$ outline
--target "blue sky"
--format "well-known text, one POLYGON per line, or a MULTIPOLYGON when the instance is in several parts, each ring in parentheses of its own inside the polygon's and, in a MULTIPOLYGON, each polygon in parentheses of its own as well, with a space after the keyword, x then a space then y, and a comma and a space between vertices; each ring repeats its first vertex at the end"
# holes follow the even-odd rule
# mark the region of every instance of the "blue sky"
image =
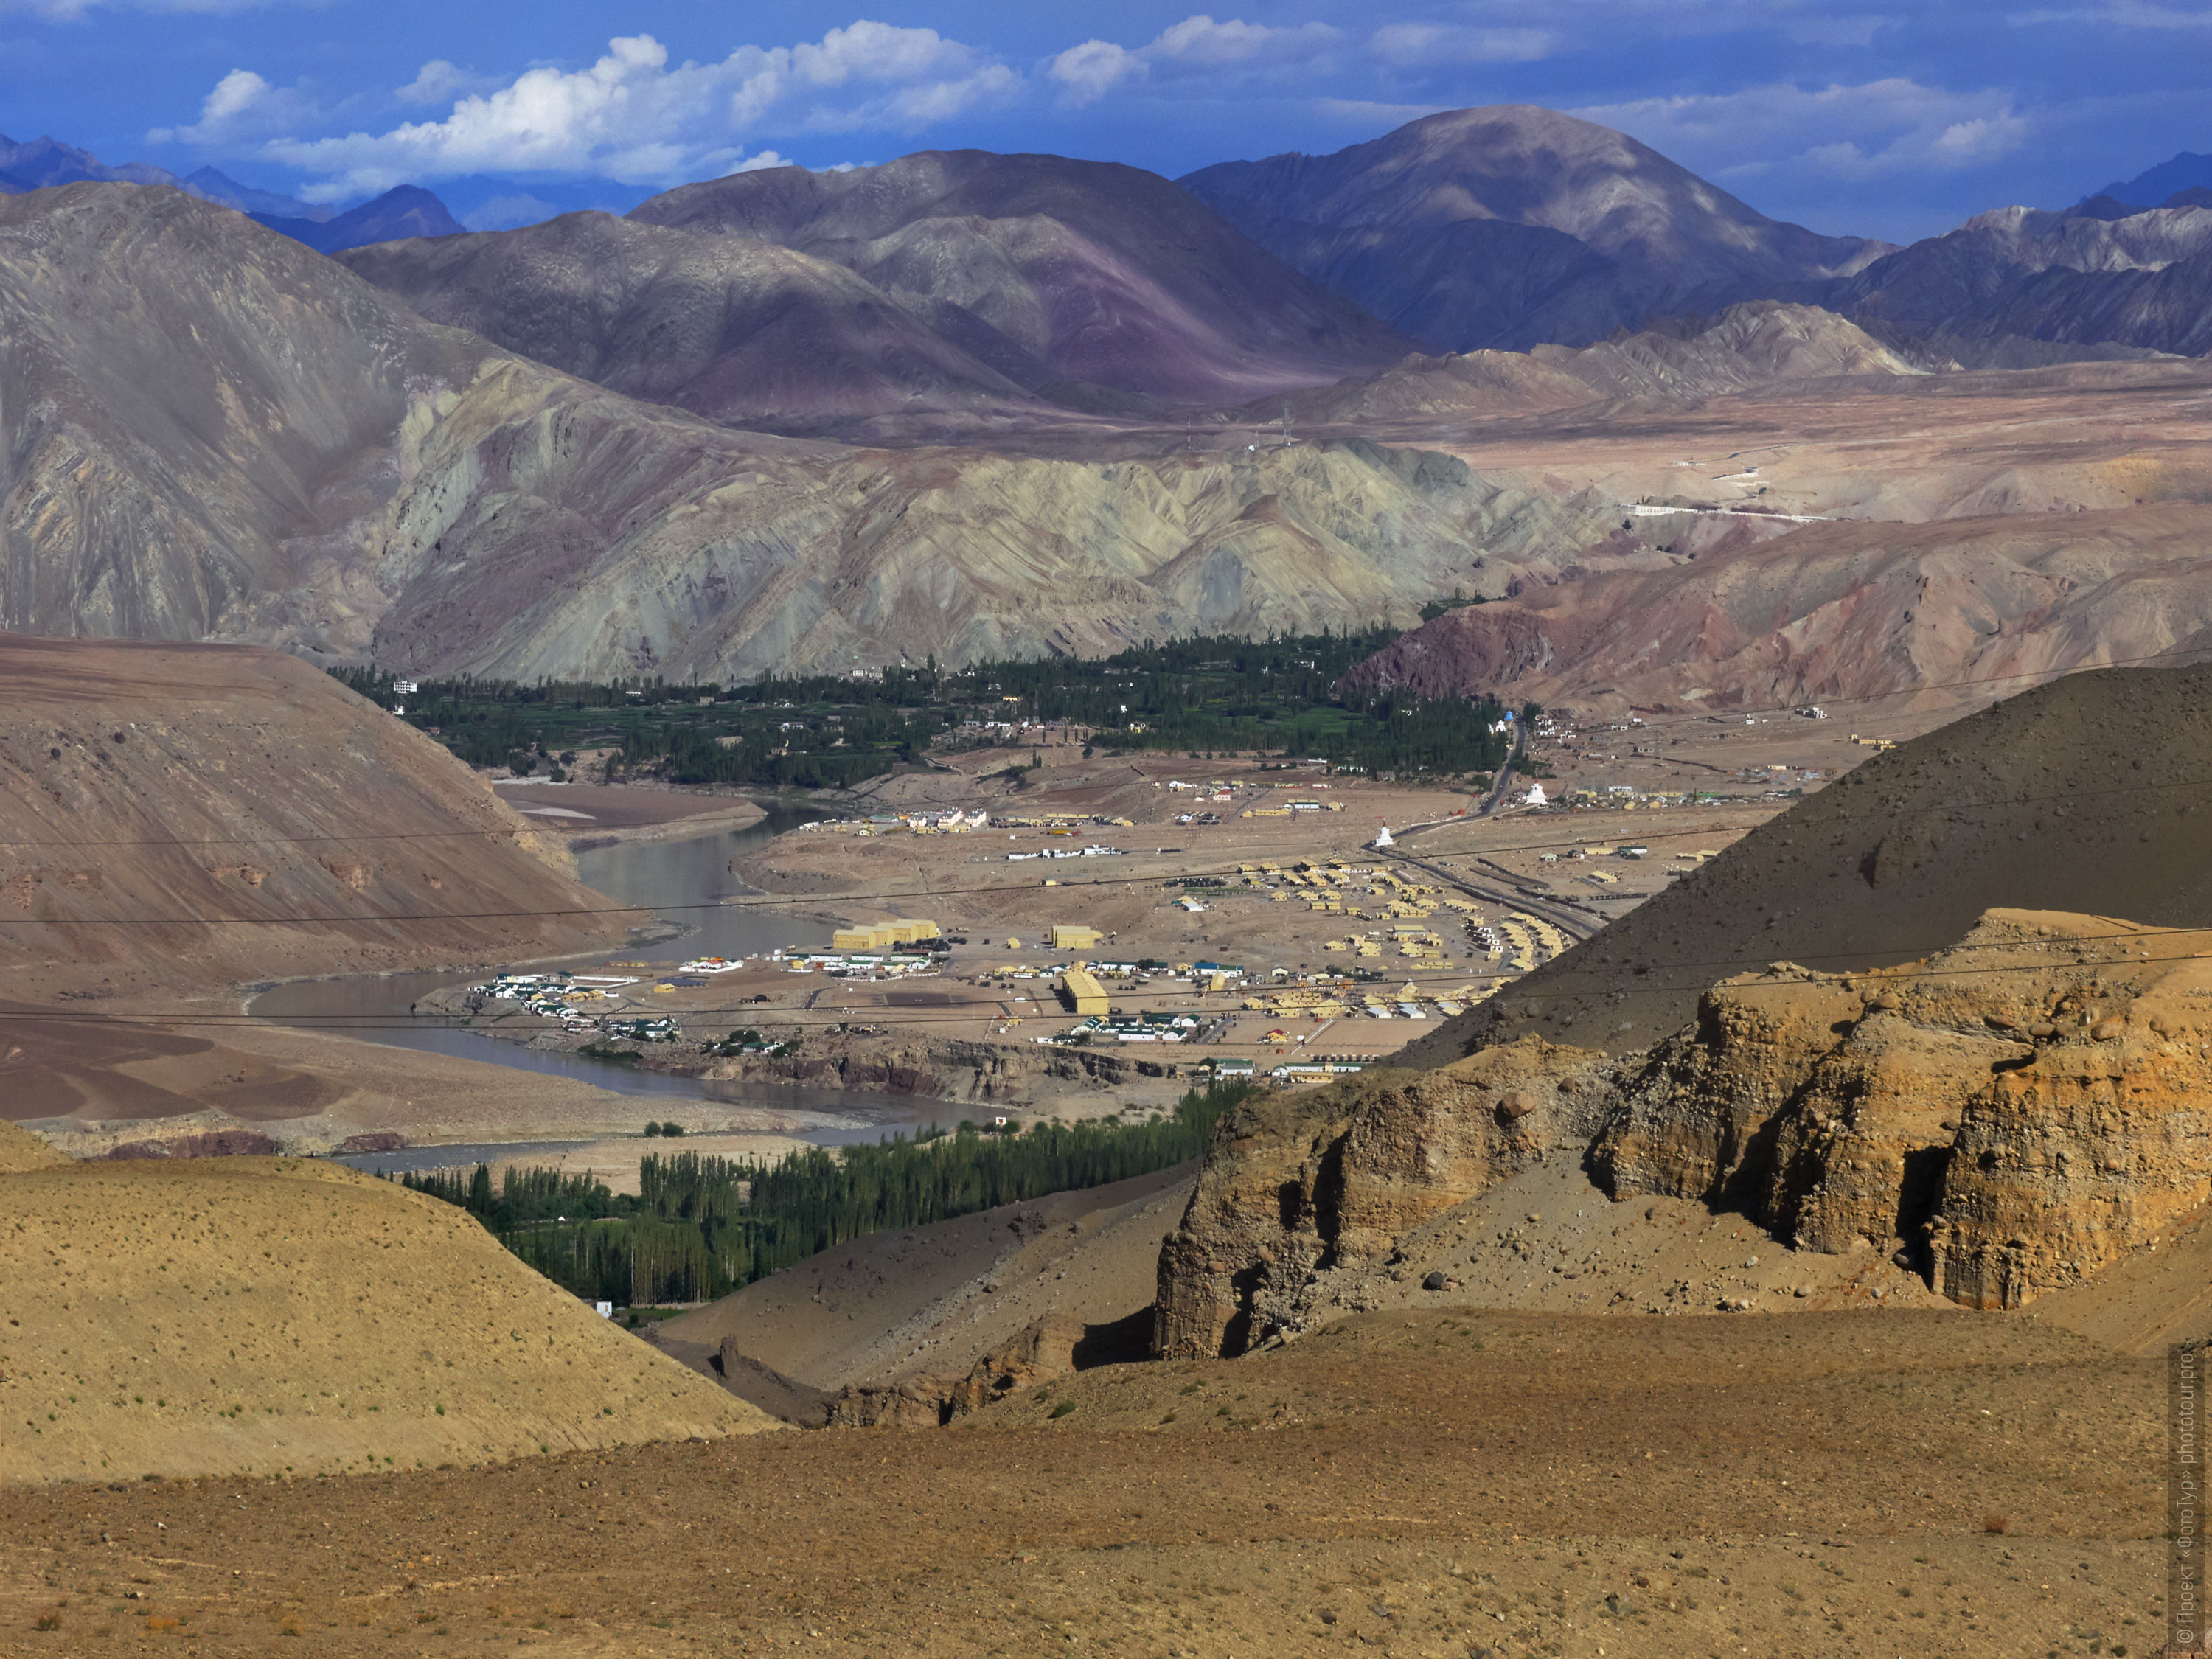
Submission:
POLYGON ((16 0, 0 49, 0 126, 18 141, 47 131, 112 161, 150 160, 183 173, 209 161, 248 182, 340 203, 398 183, 494 174, 658 186, 784 160, 820 168, 953 146, 1047 150, 1180 173, 1218 160, 1342 148, 1431 109, 1508 101, 1545 104, 1622 128, 1770 213, 1828 231, 1911 239, 2006 203, 2057 205, 2185 149, 2212 151, 2212 1, 2100 0, 2015 4, 1782 0, 1298 0, 1193 10, 1147 0, 1092 8, 969 0, 862 4, 848 13, 798 3, 483 5, 443 0, 16 0))

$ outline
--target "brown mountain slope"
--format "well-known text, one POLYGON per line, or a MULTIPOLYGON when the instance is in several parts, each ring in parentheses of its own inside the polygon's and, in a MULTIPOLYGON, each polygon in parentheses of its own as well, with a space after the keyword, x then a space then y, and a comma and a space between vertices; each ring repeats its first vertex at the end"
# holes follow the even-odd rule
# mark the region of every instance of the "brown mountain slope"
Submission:
MULTIPOLYGON (((1047 408, 1000 372, 937 335, 924 319, 846 268, 750 236, 702 236, 598 213, 574 213, 519 231, 380 243, 338 256, 348 267, 435 322, 472 331, 505 349, 633 397, 672 404, 721 422, 778 430, 813 429, 889 414, 1038 415, 1047 408)), ((1038 384, 1054 374, 1005 342, 997 356, 1038 384)))
POLYGON ((1525 1034, 1616 1054, 1651 1044, 1690 1023, 1705 988, 1726 976, 1779 961, 1829 971, 1913 960, 1964 938, 1984 910, 2012 906, 2126 918, 2131 923, 2200 928, 2212 924, 2212 852, 2199 828, 2212 806, 2212 667, 2118 668, 2069 675, 1880 755, 1749 835, 1700 869, 1468 1014, 1449 1022, 1401 1052, 1405 1064, 1432 1066, 1525 1034))
POLYGON ((1520 590, 1513 599, 1452 611, 1401 637, 1346 676, 1352 689, 1401 688, 1426 696, 1485 691, 1595 710, 1763 708, 1916 692, 1932 708, 1972 695, 1962 685, 2059 672, 2168 651, 2201 639, 2212 622, 2212 570, 2203 552, 2212 508, 2185 501, 2112 512, 2059 515, 2018 514, 1911 525, 1859 522, 1814 525, 1659 569, 1628 569, 1520 590))
POLYGON ((2212 206, 2184 202, 2156 209, 2058 213, 2014 207, 1978 216, 1951 233, 1911 244, 1817 290, 1821 301, 1873 325, 1939 339, 1969 362, 1998 364, 2021 354, 2021 343, 2043 344, 2056 356, 2094 355, 2097 347, 2203 356, 2212 345, 2204 321, 2208 283, 2212 283, 2212 206))
POLYGON ((566 860, 444 749, 306 664, 280 653, 252 648, 0 637, 0 957, 14 973, 14 994, 49 999, 63 989, 107 998, 305 974, 355 972, 572 951, 624 933, 622 919, 595 923, 584 915, 605 902, 568 875, 566 860))
POLYGON ((1186 402, 1236 403, 1261 393, 1333 380, 1404 356, 1407 341, 1290 270, 1168 181, 1133 168, 1047 155, 926 151, 878 167, 817 174, 798 168, 764 169, 682 187, 640 205, 632 220, 703 233, 758 237, 847 266, 893 295, 915 294, 958 307, 1075 382, 1186 402))
POLYGON ((0 1334, 0 1397, 8 1411, 8 1484, 232 1474, 281 1475, 493 1462, 538 1452, 750 1432, 774 1425, 761 1414, 627 1334, 514 1259, 465 1212, 337 1166, 281 1160, 214 1159, 178 1164, 88 1164, 0 1176, 0 1195, 15 1224, 0 1234, 0 1269, 15 1289, 0 1334))
POLYGON ((1522 347, 1545 341, 1581 345, 1665 310, 1712 309, 1736 300, 1771 295, 1788 284, 1847 274, 1889 250, 1888 245, 1820 234, 1773 221, 1624 134, 1553 111, 1510 105, 1425 116, 1379 139, 1321 157, 1291 155, 1206 167, 1178 182, 1289 263, 1434 347, 1454 350, 1522 347), (1460 275, 1466 266, 1527 268, 1528 278, 1510 283, 1460 275))
POLYGON ((541 432, 486 400, 442 423, 426 459, 439 472, 473 471, 475 500, 426 501, 422 520, 403 519, 412 574, 375 635, 376 659, 415 669, 457 668, 513 676, 696 672, 703 678, 921 659, 933 651, 945 663, 1051 651, 1099 655, 1142 639, 1199 632, 1316 631, 1382 620, 1407 624, 1426 599, 1471 582, 1478 557, 1510 561, 1557 544, 1598 541, 1609 501, 1497 488, 1446 458, 1356 443, 1093 463, 929 449, 849 453, 830 462, 757 454, 745 440, 708 435, 661 452, 665 471, 643 470, 636 406, 581 411, 564 424, 563 465, 546 467, 541 432))

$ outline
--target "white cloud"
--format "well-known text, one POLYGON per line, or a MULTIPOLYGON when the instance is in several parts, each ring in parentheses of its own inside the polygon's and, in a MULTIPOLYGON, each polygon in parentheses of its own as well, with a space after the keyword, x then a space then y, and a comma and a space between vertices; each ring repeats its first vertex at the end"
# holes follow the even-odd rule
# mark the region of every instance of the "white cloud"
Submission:
MULTIPOLYGON (((666 49, 649 34, 616 38, 596 62, 580 70, 539 65, 501 85, 487 85, 442 59, 429 62, 398 96, 418 104, 453 100, 447 116, 404 123, 386 131, 318 138, 299 137, 301 122, 255 146, 254 154, 318 178, 303 193, 318 201, 381 191, 399 183, 474 173, 581 172, 641 184, 670 182, 754 165, 788 165, 782 158, 746 161, 740 139, 766 126, 782 132, 878 131, 910 133, 1018 94, 1022 76, 983 52, 929 30, 860 21, 795 46, 740 46, 720 62, 671 64, 666 49)), ((201 122, 173 136, 210 148, 234 143, 249 128, 204 112, 201 122)), ((250 71, 235 71, 209 100, 237 100, 236 76, 248 76, 261 97, 281 96, 250 71)), ((263 135, 276 125, 256 117, 263 135)))
POLYGON ((1148 70, 1145 58, 1115 43, 1094 39, 1060 53, 1048 67, 1048 75, 1062 85, 1062 102, 1073 107, 1094 103, 1121 82, 1142 79, 1148 70))
POLYGON ((226 74, 204 100, 198 122, 184 127, 153 129, 148 135, 150 143, 182 143, 203 148, 226 147, 262 137, 313 117, 316 112, 313 102, 296 88, 277 88, 254 71, 238 67, 226 74))
POLYGON ((393 94, 403 103, 427 106, 447 105, 465 94, 486 90, 496 83, 491 78, 463 70, 445 59, 434 59, 423 64, 413 81, 393 94))
POLYGON ((1132 49, 1096 38, 1060 53, 1047 67, 1048 76, 1060 84, 1061 104, 1073 108, 1093 103, 1115 88, 1158 76, 1266 74, 1318 66, 1343 38, 1340 31, 1320 21, 1281 28, 1232 19, 1222 22, 1200 13, 1169 27, 1147 45, 1132 49))
POLYGON ((1557 37, 1548 30, 1531 27, 1482 27, 1430 24, 1392 24, 1378 29, 1369 41, 1369 50, 1376 58, 1395 67, 1415 68, 1446 64, 1533 62, 1548 57, 1557 46, 1557 37))
POLYGON ((1856 180, 1913 172, 1951 172, 1990 162, 2019 149, 2031 136, 2032 122, 2014 109, 2010 94, 2000 89, 1961 93, 1892 77, 1856 86, 1832 85, 1820 89, 1773 84, 1729 94, 1665 98, 1574 110, 1571 113, 1627 132, 1673 159, 1721 179, 1751 178, 1784 166, 1856 180))

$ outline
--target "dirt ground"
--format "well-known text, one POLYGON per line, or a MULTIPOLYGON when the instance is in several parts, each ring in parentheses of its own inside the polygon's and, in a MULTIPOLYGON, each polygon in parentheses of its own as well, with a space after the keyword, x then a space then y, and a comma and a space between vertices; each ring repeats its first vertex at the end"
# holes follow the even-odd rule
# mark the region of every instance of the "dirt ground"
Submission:
POLYGON ((333 1655, 532 1650, 574 1656, 791 1651, 830 1655, 1285 1654, 1746 1656, 2149 1654, 2160 1642, 2163 1370, 2016 1316, 1840 1313, 1741 1322, 1398 1313, 1372 1315, 1248 1360, 1106 1367, 1009 1400, 948 1431, 793 1433, 384 1476, 82 1486, 0 1492, 0 1651, 97 1654, 177 1641, 204 1656, 264 1655, 289 1645, 333 1655))

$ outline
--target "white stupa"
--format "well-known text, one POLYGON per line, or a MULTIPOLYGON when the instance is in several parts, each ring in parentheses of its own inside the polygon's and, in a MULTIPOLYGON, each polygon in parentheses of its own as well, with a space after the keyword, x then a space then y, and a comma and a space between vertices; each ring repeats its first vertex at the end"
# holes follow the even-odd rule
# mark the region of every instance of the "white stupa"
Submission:
POLYGON ((1534 807, 1547 805, 1547 799, 1540 783, 1531 782, 1526 798, 1526 805, 1534 807))
POLYGON ((1388 848, 1395 844, 1389 830, 1386 825, 1380 829, 1378 835, 1371 844, 1377 848, 1388 848))

